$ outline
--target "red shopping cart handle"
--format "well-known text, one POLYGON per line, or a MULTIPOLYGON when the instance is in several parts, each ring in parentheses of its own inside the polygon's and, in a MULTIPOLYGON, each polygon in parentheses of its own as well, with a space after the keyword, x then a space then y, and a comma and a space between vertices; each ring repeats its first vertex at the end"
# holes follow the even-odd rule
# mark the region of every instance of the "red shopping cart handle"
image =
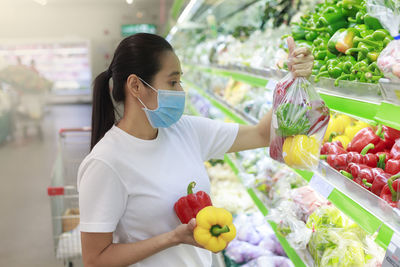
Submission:
POLYGON ((61 128, 59 131, 59 135, 62 135, 63 133, 70 132, 87 132, 91 131, 91 127, 87 126, 88 127, 74 128, 61 128))
POLYGON ((65 195, 64 194, 64 187, 48 187, 47 190, 49 196, 65 195))

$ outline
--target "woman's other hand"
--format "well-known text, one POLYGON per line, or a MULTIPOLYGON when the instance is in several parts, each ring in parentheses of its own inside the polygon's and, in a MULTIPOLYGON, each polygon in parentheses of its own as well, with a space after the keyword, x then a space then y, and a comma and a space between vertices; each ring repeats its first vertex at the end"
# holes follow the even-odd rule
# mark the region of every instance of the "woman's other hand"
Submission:
POLYGON ((196 221, 193 217, 188 223, 189 224, 182 224, 175 228, 174 233, 175 238, 178 244, 186 244, 196 246, 202 248, 195 240, 193 236, 193 232, 196 226, 196 221))
POLYGON ((304 77, 308 78, 311 75, 314 61, 313 55, 312 57, 311 52, 307 47, 302 47, 296 48, 294 40, 291 36, 287 38, 287 42, 289 51, 288 64, 289 71, 291 71, 295 77, 304 77))

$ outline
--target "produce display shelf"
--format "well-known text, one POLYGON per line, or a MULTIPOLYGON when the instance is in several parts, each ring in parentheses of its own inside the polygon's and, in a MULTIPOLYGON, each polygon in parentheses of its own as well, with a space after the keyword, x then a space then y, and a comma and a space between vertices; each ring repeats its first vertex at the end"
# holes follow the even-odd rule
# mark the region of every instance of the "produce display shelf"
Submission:
POLYGON ((247 115, 243 112, 237 110, 233 107, 224 101, 219 97, 211 94, 203 90, 195 84, 192 82, 185 79, 183 79, 183 82, 188 85, 192 88, 196 90, 196 92, 208 100, 211 104, 217 108, 222 112, 228 117, 234 121, 241 124, 256 124, 257 120, 247 115))
MULTIPOLYGON (((376 234, 375 242, 386 250, 389 245, 395 232, 400 236, 400 215, 385 202, 370 192, 365 190, 339 173, 321 160, 318 169, 315 173, 310 171, 294 170, 299 174, 318 192, 333 203, 333 204, 370 234, 376 234)), ((186 82, 196 90, 205 94, 212 104, 218 108, 222 105, 215 96, 200 90, 199 87, 190 82, 186 82), (213 104, 218 102, 218 106, 213 104)), ((244 124, 254 123, 242 118, 239 120, 229 115, 237 113, 233 109, 228 112, 224 112, 226 116, 230 117, 233 121, 244 124)), ((248 191, 253 200, 257 199, 253 190, 249 189, 248 191)), ((256 205, 261 209, 262 202, 257 203, 255 200, 256 205)), ((231 166, 237 172, 239 170, 231 164, 231 166)), ((262 212, 267 212, 266 207, 262 212)))
MULTIPOLYGON (((300 257, 296 251, 290 245, 286 239, 277 232, 277 224, 271 221, 268 221, 275 234, 283 248, 285 252, 292 262, 296 267, 305 267, 307 266, 300 257)), ((250 196, 257 207, 265 217, 268 213, 268 209, 258 197, 252 188, 247 188, 247 191, 250 196)), ((227 153, 224 158, 226 163, 229 165, 236 175, 240 178, 240 172, 234 159, 227 153)), ((240 181, 244 184, 242 180, 240 181)))
MULTIPOLYGON (((384 89, 381 89, 381 84, 383 88, 386 83, 378 84, 371 84, 343 81, 339 82, 339 87, 334 87, 334 80, 326 78, 315 84, 314 84, 329 108, 335 111, 355 117, 364 120, 368 122, 375 121, 400 130, 400 106, 396 104, 389 102, 390 99, 385 99, 381 96, 384 89)), ((268 81, 277 81, 286 75, 286 71, 271 69, 256 69, 248 67, 230 66, 223 67, 216 65, 205 66, 192 64, 184 64, 185 67, 197 69, 201 71, 227 77, 230 77, 238 81, 241 81, 257 87, 266 87, 272 91, 274 82, 270 83, 268 81)), ((400 84, 397 86, 400 88, 400 84)))

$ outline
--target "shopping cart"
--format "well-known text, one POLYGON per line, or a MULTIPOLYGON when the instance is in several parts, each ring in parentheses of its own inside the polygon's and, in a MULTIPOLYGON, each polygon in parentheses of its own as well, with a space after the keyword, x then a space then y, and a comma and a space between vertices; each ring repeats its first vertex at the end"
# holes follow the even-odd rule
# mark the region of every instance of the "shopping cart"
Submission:
POLYGON ((51 203, 51 211, 53 227, 54 250, 57 259, 64 262, 64 266, 72 267, 76 261, 80 261, 81 255, 81 246, 79 226, 79 209, 78 194, 76 186, 77 173, 80 163, 89 152, 90 148, 90 127, 62 129, 59 132, 59 152, 55 164, 51 181, 51 186, 47 188, 51 203))

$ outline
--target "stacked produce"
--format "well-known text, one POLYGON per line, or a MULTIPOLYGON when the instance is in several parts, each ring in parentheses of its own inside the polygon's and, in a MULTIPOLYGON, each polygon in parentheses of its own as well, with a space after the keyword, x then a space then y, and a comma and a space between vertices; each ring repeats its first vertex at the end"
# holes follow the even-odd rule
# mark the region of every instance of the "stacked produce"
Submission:
POLYGON ((239 214, 245 212, 250 212, 255 209, 254 203, 251 199, 244 187, 240 182, 235 174, 228 165, 224 164, 215 164, 213 167, 210 163, 206 163, 207 171, 210 178, 211 184, 211 195, 212 202, 215 206, 222 207, 226 209, 230 212, 234 214, 239 214))
POLYGON ((237 228, 237 236, 228 246, 225 251, 225 256, 229 258, 230 263, 226 266, 238 266, 238 265, 247 267, 256 266, 265 266, 288 267, 293 265, 286 255, 283 249, 265 218, 259 213, 247 214, 240 214, 233 220, 237 228), (268 263, 268 266, 263 264, 268 263))
POLYGON ((321 157, 325 159, 329 165, 364 188, 385 200, 393 207, 399 207, 400 191, 400 157, 400 131, 383 125, 373 127, 363 122, 355 122, 351 119, 346 119, 346 115, 337 115, 330 122, 326 136, 329 136, 330 142, 326 142, 321 149, 321 157), (332 139, 336 134, 337 136, 332 139))
POLYGON ((384 29, 379 20, 371 16, 367 11, 365 0, 326 0, 324 3, 317 5, 312 15, 305 15, 301 17, 301 22, 292 24, 292 35, 296 42, 300 46, 306 46, 311 49, 315 60, 313 73, 317 82, 320 77, 330 77, 335 79, 335 84, 337 87, 339 80, 355 80, 360 82, 377 83, 383 75, 376 62, 380 53, 393 39, 388 31, 384 29))
POLYGON ((319 208, 313 213, 309 217, 306 224, 307 228, 312 229, 312 234, 308 245, 308 249, 312 256, 316 266, 378 266, 382 262, 384 253, 382 249, 376 245, 371 237, 369 237, 365 231, 356 224, 350 220, 336 208, 330 204, 319 208))

